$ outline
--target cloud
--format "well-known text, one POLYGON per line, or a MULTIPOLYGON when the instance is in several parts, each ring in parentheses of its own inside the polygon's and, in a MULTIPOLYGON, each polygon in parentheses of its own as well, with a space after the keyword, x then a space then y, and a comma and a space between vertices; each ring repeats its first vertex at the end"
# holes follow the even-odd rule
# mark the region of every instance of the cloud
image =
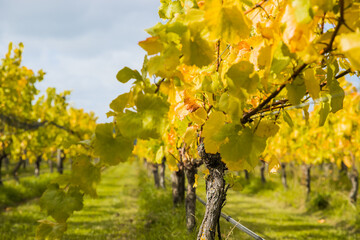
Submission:
POLYGON ((11 1, 0 1, 0 52, 3 56, 7 50, 7 45, 11 40, 15 43, 23 42, 25 46, 23 58, 23 64, 35 70, 42 69, 47 73, 45 80, 38 85, 41 90, 45 90, 48 86, 55 87, 60 91, 68 89, 73 91, 70 99, 77 107, 95 111, 101 121, 105 121, 109 103, 118 95, 128 90, 129 86, 117 82, 115 77, 118 70, 125 66, 133 68, 140 68, 145 53, 136 43, 148 37, 144 30, 156 24, 159 20, 157 13, 159 2, 147 0, 134 0, 130 1, 106 0, 101 1, 89 0, 64 0, 60 1, 40 0, 13 0, 11 1))

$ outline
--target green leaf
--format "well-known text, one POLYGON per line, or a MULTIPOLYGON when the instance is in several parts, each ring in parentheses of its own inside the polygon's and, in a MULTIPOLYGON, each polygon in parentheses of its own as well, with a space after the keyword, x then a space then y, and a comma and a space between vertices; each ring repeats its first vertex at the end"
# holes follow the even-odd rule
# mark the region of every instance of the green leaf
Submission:
POLYGON ((183 7, 182 9, 181 2, 177 0, 173 1, 174 0, 160 0, 161 6, 160 4, 159 10, 159 14, 160 18, 165 19, 172 19, 176 13, 182 13, 183 7))
POLYGON ((271 67, 271 72, 274 73, 278 74, 279 73, 285 68, 288 66, 291 60, 290 56, 290 52, 286 44, 285 44, 281 41, 280 41, 274 53, 274 54, 271 67))
POLYGON ((220 75, 217 71, 216 73, 213 74, 209 76, 209 75, 204 76, 201 82, 202 86, 201 87, 202 90, 211 93, 216 93, 220 91, 224 88, 220 75))
POLYGON ((235 64, 230 67, 226 74, 230 93, 235 97, 239 97, 240 94, 241 96, 241 89, 245 89, 248 93, 253 93, 256 91, 259 80, 257 73, 253 73, 254 71, 254 65, 247 61, 242 61, 240 62, 235 64))
POLYGON ((94 143, 94 148, 95 154, 97 154, 104 163, 111 165, 116 165, 120 162, 125 162, 131 154, 133 149, 133 140, 125 137, 118 133, 115 136, 114 125, 111 123, 104 124, 99 124, 96 126, 95 135, 96 137, 94 143))
POLYGON ((137 112, 127 111, 117 117, 117 125, 122 135, 127 138, 132 139, 139 138, 144 139, 153 138, 157 138, 162 135, 165 130, 166 126, 166 120, 164 117, 168 112, 169 107, 167 102, 163 99, 154 94, 142 94, 142 93, 137 96, 135 103, 137 112))
POLYGON ((143 128, 142 117, 138 113, 130 111, 127 111, 123 114, 119 115, 116 119, 116 123, 120 131, 123 136, 129 139, 134 139, 138 138, 145 139, 152 137, 156 138, 158 136, 156 132, 156 129, 145 129, 143 128))
POLYGON ((225 112, 230 115, 233 122, 237 122, 242 117, 243 113, 243 102, 238 98, 231 95, 226 92, 222 94, 219 101, 219 108, 220 110, 225 112))
POLYGON ((261 120, 260 122, 256 121, 255 121, 254 125, 256 126, 255 134, 260 137, 264 137, 267 138, 273 136, 278 132, 279 128, 275 121, 267 120, 261 120))
POLYGON ((120 95, 110 103, 110 108, 114 110, 114 111, 119 113, 123 112, 124 108, 126 108, 129 102, 129 97, 133 94, 127 93, 125 93, 120 95))
POLYGON ((331 112, 333 112, 334 113, 343 108, 343 101, 345 96, 345 92, 344 91, 340 86, 335 76, 339 70, 339 67, 337 61, 332 61, 334 62, 328 63, 327 72, 327 85, 330 91, 331 99, 330 103, 331 107, 331 112))
POLYGON ((240 191, 244 188, 243 187, 241 183, 242 178, 239 176, 237 176, 232 173, 227 173, 224 177, 225 180, 227 184, 229 184, 231 189, 235 191, 240 191))
POLYGON ((292 105, 296 105, 300 104, 301 99, 303 98, 306 92, 306 89, 305 84, 303 79, 299 77, 297 77, 291 84, 287 84, 286 87, 286 88, 288 92, 288 97, 289 101, 292 105))
POLYGON ((51 184, 46 191, 45 191, 40 199, 40 205, 42 209, 46 210, 48 215, 52 216, 57 222, 64 223, 74 211, 80 211, 83 207, 83 196, 77 188, 72 187, 66 192, 62 189, 60 189, 58 184, 51 184))
POLYGON ((311 6, 318 6, 318 9, 320 9, 324 12, 332 11, 333 7, 335 2, 332 0, 311 0, 311 6))
POLYGON ((295 15, 297 22, 302 23, 308 23, 312 20, 312 16, 311 1, 309 0, 293 0, 291 3, 293 8, 295 9, 295 15))
POLYGON ((331 112, 334 113, 335 113, 343 108, 343 101, 345 96, 345 92, 344 91, 339 85, 338 81, 335 79, 334 79, 329 86, 331 97, 331 112))
POLYGON ((242 39, 249 37, 250 33, 250 20, 243 14, 243 10, 238 2, 227 1, 223 3, 222 0, 207 0, 205 3, 205 19, 209 27, 210 31, 210 37, 214 40, 221 39, 225 41, 233 44, 238 43, 242 39))
POLYGON ((224 124, 225 126, 225 115, 221 112, 212 112, 209 117, 204 126, 203 127, 202 136, 204 139, 204 145, 206 153, 210 153, 214 154, 218 152, 219 148, 219 143, 218 141, 213 139, 213 136, 217 134, 217 133, 224 124))
POLYGON ((72 165, 71 178, 72 185, 77 186, 85 193, 91 195, 89 196, 95 197, 97 196, 96 191, 96 185, 100 182, 101 176, 100 168, 95 166, 91 161, 89 157, 85 155, 81 155, 73 159, 72 165))
POLYGON ((213 45, 201 36, 200 32, 202 28, 200 24, 197 30, 193 28, 195 27, 190 28, 184 35, 182 39, 182 46, 183 62, 188 65, 195 65, 201 67, 208 65, 214 61, 215 61, 215 54, 213 45))
POLYGON ((325 102, 322 102, 320 111, 319 112, 320 117, 319 122, 319 126, 323 126, 325 123, 328 115, 330 111, 330 109, 329 102, 327 101, 323 101, 325 102))
POLYGON ((125 67, 119 71, 116 76, 117 80, 121 82, 121 83, 125 83, 129 81, 131 79, 135 79, 139 81, 142 81, 142 77, 141 76, 137 70, 133 70, 127 67, 125 67))
POLYGON ((220 146, 220 153, 223 160, 229 166, 229 170, 239 168, 244 170, 248 164, 253 168, 258 164, 260 154, 265 150, 266 144, 266 138, 260 137, 254 134, 250 128, 245 128, 240 132, 233 131, 231 135, 228 136, 228 141, 220 146))
POLYGON ((67 224, 65 223, 58 223, 47 220, 41 220, 39 225, 36 230, 36 239, 39 240, 51 239, 58 240, 62 239, 64 233, 67 229, 67 224))
POLYGON ((293 122, 289 114, 284 109, 283 114, 283 118, 285 122, 289 125, 289 127, 293 128, 294 126, 293 122))
POLYGON ((172 43, 171 45, 168 45, 166 49, 162 52, 160 56, 155 56, 149 59, 147 66, 148 68, 149 75, 153 75, 154 74, 160 77, 167 78, 173 78, 176 72, 176 68, 178 65, 180 60, 179 59, 181 54, 179 49, 177 48, 175 44, 172 43))

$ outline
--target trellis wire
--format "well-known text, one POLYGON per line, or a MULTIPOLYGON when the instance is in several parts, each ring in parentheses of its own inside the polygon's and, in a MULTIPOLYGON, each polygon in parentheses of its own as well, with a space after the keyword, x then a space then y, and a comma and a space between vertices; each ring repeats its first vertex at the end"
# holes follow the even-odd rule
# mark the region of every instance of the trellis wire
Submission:
MULTIPOLYGON (((264 240, 264 239, 255 233, 238 222, 236 221, 228 215, 222 212, 221 213, 221 217, 222 217, 227 221, 234 225, 237 228, 247 234, 253 238, 257 240, 264 240)), ((206 206, 205 200, 204 202, 200 197, 196 195, 197 200, 205 206, 206 206)))

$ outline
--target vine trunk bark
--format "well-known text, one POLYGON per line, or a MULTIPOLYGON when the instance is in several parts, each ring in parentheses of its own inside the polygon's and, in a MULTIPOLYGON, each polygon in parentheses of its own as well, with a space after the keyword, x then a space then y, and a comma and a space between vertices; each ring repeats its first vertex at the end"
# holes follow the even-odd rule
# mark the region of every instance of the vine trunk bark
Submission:
POLYGON ((158 188, 160 187, 160 182, 159 173, 158 164, 154 163, 152 163, 152 172, 153 174, 155 187, 158 188))
POLYGON ((342 160, 341 162, 341 166, 339 172, 340 177, 342 174, 344 176, 345 174, 345 177, 348 172, 348 168, 342 160))
POLYGON ((185 178, 184 169, 183 165, 179 163, 178 166, 178 171, 176 171, 172 172, 171 177, 172 185, 172 189, 173 203, 175 207, 179 206, 179 205, 184 203, 185 195, 185 178))
POLYGON ((281 180, 283 185, 285 189, 288 189, 287 179, 286 170, 286 163, 281 163, 281 180))
POLYGON ((160 177, 160 187, 164 189, 166 188, 165 183, 165 165, 166 159, 165 156, 162 160, 162 162, 160 166, 160 173, 159 171, 160 177))
POLYGON ((6 155, 5 154, 1 154, 0 157, 0 186, 3 185, 2 178, 2 171, 1 173, 2 169, 2 163, 4 158, 5 160, 6 155))
POLYGON ((3 162, 5 166, 5 169, 8 173, 9 169, 9 163, 10 165, 9 161, 10 161, 8 156, 6 155, 4 159, 3 158, 3 162))
POLYGON ((50 173, 53 173, 53 161, 52 160, 48 160, 48 164, 50 169, 50 173))
POLYGON ((35 176, 39 176, 40 174, 40 164, 42 159, 41 156, 42 155, 38 156, 35 162, 35 171, 34 169, 35 173, 34 171, 35 176))
POLYGON ((261 177, 261 181, 264 185, 266 182, 265 173, 266 165, 264 160, 261 160, 261 165, 260 169, 261 177))
POLYGON ((303 169, 305 180, 305 184, 307 196, 309 196, 309 195, 311 191, 311 165, 303 165, 303 169))
POLYGON ((18 175, 18 171, 23 164, 23 162, 26 160, 24 160, 20 157, 19 161, 17 162, 12 172, 12 174, 14 178, 18 183, 19 180, 18 175))
POLYGON ((199 155, 205 164, 209 171, 209 174, 206 179, 206 208, 204 217, 201 225, 199 231, 197 238, 199 240, 215 240, 216 230, 217 228, 218 230, 219 239, 221 239, 220 232, 219 220, 221 212, 224 202, 226 198, 226 193, 224 175, 226 168, 225 164, 221 160, 220 154, 209 154, 205 152, 204 144, 200 142, 198 149, 199 155))
POLYGON ((186 211, 186 223, 187 229, 190 233, 191 232, 193 231, 196 225, 195 210, 196 212, 196 188, 194 187, 195 183, 195 176, 197 173, 197 167, 192 164, 190 164, 185 167, 185 171, 187 180, 187 191, 185 203, 186 211))
POLYGON ((359 184, 358 177, 359 179, 359 174, 354 165, 350 172, 348 172, 348 176, 351 182, 351 185, 352 187, 350 191, 349 198, 350 202, 354 204, 357 202, 357 196, 359 184))
POLYGON ((28 160, 29 159, 25 159, 22 163, 23 169, 25 170, 27 168, 28 160))
POLYGON ((249 172, 246 170, 244 170, 244 175, 246 180, 248 181, 249 179, 249 172))
POLYGON ((58 173, 63 174, 64 168, 64 161, 66 157, 65 158, 65 154, 63 150, 62 149, 58 149, 57 152, 57 169, 58 173))

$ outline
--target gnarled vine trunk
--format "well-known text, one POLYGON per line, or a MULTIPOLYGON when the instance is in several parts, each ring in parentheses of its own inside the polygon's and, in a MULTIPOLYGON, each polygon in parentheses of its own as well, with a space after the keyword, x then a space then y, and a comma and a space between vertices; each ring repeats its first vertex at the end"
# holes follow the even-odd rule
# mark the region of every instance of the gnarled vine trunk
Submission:
POLYGON ((286 163, 281 163, 281 180, 283 185, 285 189, 288 189, 287 179, 286 170, 286 163))
POLYGON ((348 176, 351 182, 351 185, 352 187, 350 191, 349 198, 350 202, 354 204, 357 202, 357 196, 359 184, 358 177, 359 179, 359 174, 354 165, 350 172, 348 172, 348 176))
POLYGON ((263 160, 261 160, 261 168, 260 166, 261 180, 264 185, 266 183, 265 172, 266 164, 265 166, 265 161, 263 160))
POLYGON ((28 163, 28 159, 25 159, 22 164, 24 171, 26 168, 28 163))
POLYGON ((34 171, 35 176, 39 176, 40 174, 40 164, 42 159, 41 155, 39 156, 38 156, 35 162, 35 173, 34 171))
POLYGON ((159 175, 158 164, 154 163, 152 165, 152 172, 153 174, 155 187, 158 188, 160 187, 160 182, 159 175))
POLYGON ((303 171, 305 179, 305 183, 306 191, 307 195, 309 195, 311 191, 311 165, 303 165, 303 171))
POLYGON ((162 163, 160 165, 159 178, 160 176, 160 187, 164 189, 166 188, 165 183, 165 163, 166 159, 165 156, 162 160, 162 163))
POLYGON ((19 161, 17 162, 12 172, 12 174, 14 178, 18 183, 19 180, 18 175, 18 171, 23 164, 23 162, 26 160, 24 160, 20 157, 19 161))
POLYGON ((215 154, 209 154, 205 152, 204 144, 201 142, 198 148, 199 155, 205 164, 209 171, 209 174, 206 179, 206 208, 204 217, 201 225, 199 231, 197 238, 199 240, 215 240, 216 230, 217 228, 220 235, 219 219, 224 202, 226 198, 226 193, 224 175, 226 168, 225 164, 221 161, 221 157, 219 153, 215 154))
POLYGON ((197 173, 197 166, 196 166, 192 164, 188 164, 187 166, 186 164, 185 170, 187 181, 187 191, 185 203, 186 211, 186 223, 187 229, 190 233, 191 232, 193 231, 196 225, 195 213, 196 209, 196 188, 194 187, 195 181, 195 176, 197 173))
POLYGON ((58 149, 57 152, 57 169, 58 173, 63 174, 64 166, 65 154, 63 150, 62 149, 58 149))
POLYGON ((50 173, 53 173, 54 169, 53 171, 53 161, 52 160, 48 160, 48 165, 50 169, 50 173))
POLYGON ((246 170, 244 170, 244 175, 246 180, 249 180, 249 172, 246 170))
POLYGON ((339 175, 346 175, 348 171, 348 168, 344 162, 345 161, 341 161, 341 166, 339 171, 339 175))
POLYGON ((3 162, 5 166, 5 170, 8 172, 9 171, 9 167, 10 163, 9 164, 10 161, 8 156, 6 155, 4 159, 3 158, 3 162))
POLYGON ((1 173, 3 160, 6 158, 6 154, 1 154, 0 157, 0 186, 3 185, 2 178, 2 174, 1 173))
POLYGON ((172 185, 172 189, 173 203, 175 207, 178 206, 184 202, 185 196, 185 179, 184 168, 182 163, 179 163, 178 166, 178 171, 176 171, 172 172, 171 177, 172 185))

